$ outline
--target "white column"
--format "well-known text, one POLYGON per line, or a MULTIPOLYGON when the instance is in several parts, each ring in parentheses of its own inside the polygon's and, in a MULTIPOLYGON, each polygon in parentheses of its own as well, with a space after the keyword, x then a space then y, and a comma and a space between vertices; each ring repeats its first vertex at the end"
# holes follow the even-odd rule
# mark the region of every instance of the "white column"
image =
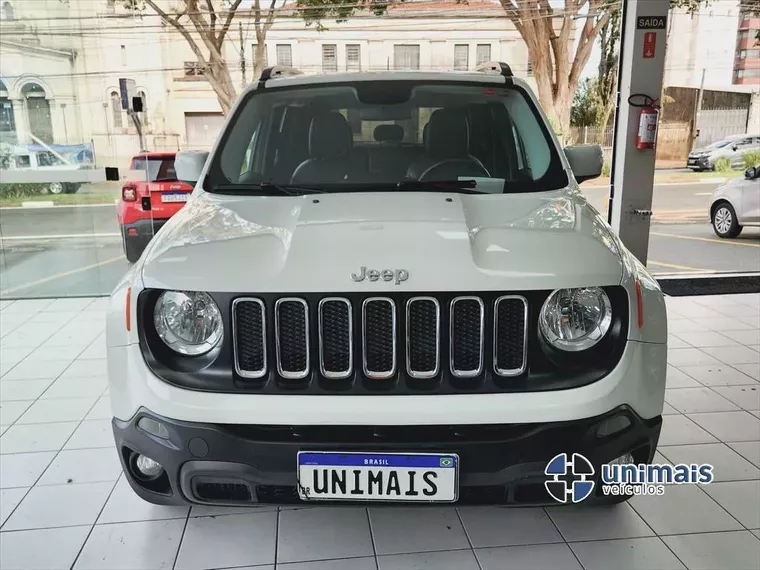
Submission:
POLYGON ((656 100, 661 94, 669 0, 623 0, 623 10, 620 71, 619 76, 619 102, 615 122, 615 134, 611 168, 612 178, 610 189, 610 222, 626 246, 644 264, 647 259, 654 176, 655 149, 638 150, 636 146, 640 109, 628 104, 628 98, 634 94, 644 94, 656 100), (645 36, 654 32, 654 47, 651 51, 651 42, 645 46, 645 36))

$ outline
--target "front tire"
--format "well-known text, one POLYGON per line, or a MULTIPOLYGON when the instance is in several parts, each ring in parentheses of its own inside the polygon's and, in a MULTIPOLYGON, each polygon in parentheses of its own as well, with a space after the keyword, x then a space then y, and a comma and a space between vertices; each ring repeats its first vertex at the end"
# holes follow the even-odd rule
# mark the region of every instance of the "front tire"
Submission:
POLYGON ((740 234, 743 228, 739 224, 735 211, 731 204, 727 202, 721 202, 716 207, 713 213, 711 222, 715 233, 722 238, 735 238, 740 234))
POLYGON ((63 192, 67 194, 72 194, 76 193, 79 189, 81 185, 77 183, 64 183, 64 187, 63 192))

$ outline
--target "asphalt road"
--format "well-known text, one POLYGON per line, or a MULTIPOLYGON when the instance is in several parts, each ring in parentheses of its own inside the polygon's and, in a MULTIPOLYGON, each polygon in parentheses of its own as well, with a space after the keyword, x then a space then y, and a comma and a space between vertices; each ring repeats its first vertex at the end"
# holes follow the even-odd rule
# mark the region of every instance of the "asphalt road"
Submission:
MULTIPOLYGON (((40 208, 0 209, 0 298, 59 296, 66 295, 102 295, 110 292, 129 266, 124 257, 113 205, 40 208)), ((760 229, 748 227, 735 241, 717 238, 708 223, 706 211, 710 196, 716 184, 699 184, 658 185, 655 189, 653 205, 654 217, 650 237, 649 267, 654 274, 735 271, 760 271, 760 229)), ((583 190, 591 203, 601 211, 607 210, 607 188, 583 186, 583 190)))

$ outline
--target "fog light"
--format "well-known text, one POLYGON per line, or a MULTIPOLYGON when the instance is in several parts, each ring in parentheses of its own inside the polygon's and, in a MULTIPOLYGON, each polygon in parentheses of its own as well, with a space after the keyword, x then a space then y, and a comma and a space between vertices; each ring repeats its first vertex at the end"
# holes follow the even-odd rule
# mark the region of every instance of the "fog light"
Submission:
POLYGON ((146 456, 141 454, 137 454, 135 460, 135 466, 140 475, 141 475, 146 479, 153 479, 159 476, 163 470, 161 464, 146 456))
POLYGON ((142 417, 138 422, 138 427, 150 434, 163 439, 169 439, 169 433, 166 427, 161 423, 149 417, 142 417))
POLYGON ((623 455, 614 459, 607 464, 609 465, 631 465, 635 463, 634 458, 631 453, 627 453, 623 455))
POLYGON ((605 437, 621 431, 627 428, 631 425, 631 420, 626 416, 622 415, 618 415, 607 419, 603 422, 602 422, 597 431, 597 437, 605 437))

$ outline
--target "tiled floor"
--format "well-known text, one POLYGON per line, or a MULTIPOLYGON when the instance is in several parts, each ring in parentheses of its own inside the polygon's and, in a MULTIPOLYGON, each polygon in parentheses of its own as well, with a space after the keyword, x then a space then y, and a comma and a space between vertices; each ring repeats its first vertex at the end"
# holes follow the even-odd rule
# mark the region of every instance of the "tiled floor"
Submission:
POLYGON ((727 570, 760 568, 760 295, 668 299, 671 332, 665 416, 659 453, 669 462, 709 462, 715 465, 716 482, 707 486, 670 486, 663 497, 635 498, 627 504, 608 508, 473 508, 387 509, 379 508, 225 509, 156 507, 138 500, 123 478, 112 445, 105 377, 104 298, 0 302, 0 569, 166 569, 247 568, 297 570, 432 569, 655 569, 678 568, 727 570))

